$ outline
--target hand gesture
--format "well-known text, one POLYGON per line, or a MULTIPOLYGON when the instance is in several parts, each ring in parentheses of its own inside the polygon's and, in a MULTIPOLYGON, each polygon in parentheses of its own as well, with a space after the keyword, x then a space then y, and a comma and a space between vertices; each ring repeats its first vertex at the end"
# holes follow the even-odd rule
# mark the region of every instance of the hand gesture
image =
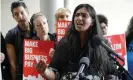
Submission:
POLYGON ((51 47, 49 51, 49 55, 52 59, 55 51, 53 48, 52 49, 51 47))
POLYGON ((43 74, 45 70, 47 66, 46 67, 46 63, 43 62, 45 61, 38 61, 40 62, 36 64, 36 68, 38 72, 42 74, 42 72, 43 74))

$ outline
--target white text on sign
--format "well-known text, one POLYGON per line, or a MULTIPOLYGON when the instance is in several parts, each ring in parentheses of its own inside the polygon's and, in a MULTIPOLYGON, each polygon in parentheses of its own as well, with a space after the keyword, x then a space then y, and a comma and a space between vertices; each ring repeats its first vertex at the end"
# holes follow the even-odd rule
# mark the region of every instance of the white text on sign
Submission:
POLYGON ((58 28, 67 28, 70 23, 70 22, 65 23, 67 22, 58 22, 57 26, 58 24, 58 28))
POLYGON ((25 41, 25 42, 24 46, 29 47, 38 47, 38 42, 36 41, 25 41))

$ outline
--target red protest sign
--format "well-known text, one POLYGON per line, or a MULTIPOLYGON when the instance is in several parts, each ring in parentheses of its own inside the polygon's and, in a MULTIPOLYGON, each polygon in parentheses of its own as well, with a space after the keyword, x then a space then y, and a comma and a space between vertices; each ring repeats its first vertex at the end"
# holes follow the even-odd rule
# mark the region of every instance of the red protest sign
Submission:
POLYGON ((25 39, 24 42, 24 55, 23 62, 24 60, 23 67, 23 80, 45 80, 44 77, 43 77, 39 74, 35 68, 35 66, 40 60, 44 61, 47 65, 50 63, 51 59, 49 55, 49 52, 50 48, 54 48, 54 42, 52 41, 47 41, 35 40, 31 40, 25 39))
MULTIPOLYGON (((126 48, 125 35, 123 34, 117 34, 119 35, 115 35, 105 36, 105 37, 109 42, 111 44, 111 48, 117 53, 125 60, 126 52, 126 48)), ((118 59, 118 61, 119 61, 121 65, 125 65, 124 64, 121 60, 118 59)))
POLYGON ((69 25, 71 21, 66 21, 62 20, 64 21, 57 21, 56 24, 56 39, 58 43, 65 35, 69 25))

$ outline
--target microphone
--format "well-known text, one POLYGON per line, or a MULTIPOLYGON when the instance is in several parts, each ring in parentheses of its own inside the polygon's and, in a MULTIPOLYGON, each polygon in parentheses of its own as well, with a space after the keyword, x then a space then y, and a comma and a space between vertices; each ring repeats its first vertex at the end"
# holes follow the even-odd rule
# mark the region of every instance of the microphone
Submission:
POLYGON ((122 61, 124 62, 124 61, 121 57, 121 56, 116 53, 116 52, 111 49, 111 47, 110 47, 106 44, 105 43, 102 38, 101 38, 97 35, 96 34, 93 38, 94 42, 99 45, 101 45, 108 51, 112 54, 114 55, 122 61))
POLYGON ((87 57, 82 57, 84 58, 81 58, 79 63, 80 67, 78 72, 74 80, 79 80, 80 77, 79 77, 82 72, 83 72, 84 68, 88 68, 90 61, 87 57))

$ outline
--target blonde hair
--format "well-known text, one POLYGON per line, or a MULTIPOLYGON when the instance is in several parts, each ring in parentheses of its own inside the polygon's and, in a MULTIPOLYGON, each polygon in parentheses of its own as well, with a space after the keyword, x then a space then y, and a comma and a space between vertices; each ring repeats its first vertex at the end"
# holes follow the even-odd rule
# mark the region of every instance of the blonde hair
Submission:
POLYGON ((59 16, 68 12, 69 13, 71 14, 71 11, 67 8, 60 8, 56 11, 55 18, 57 21, 59 17, 59 16))

